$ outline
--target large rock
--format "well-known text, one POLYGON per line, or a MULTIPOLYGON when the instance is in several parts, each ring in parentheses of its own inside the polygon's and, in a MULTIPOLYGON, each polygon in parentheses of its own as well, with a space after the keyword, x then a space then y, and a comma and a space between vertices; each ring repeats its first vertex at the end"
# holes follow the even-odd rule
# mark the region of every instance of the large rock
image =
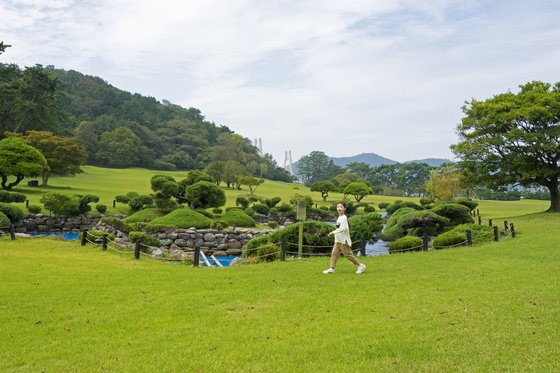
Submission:
POLYGON ((174 241, 175 245, 182 247, 186 247, 187 245, 187 241, 184 239, 178 239, 174 241))
POLYGON ((215 235, 212 233, 208 233, 204 234, 203 238, 205 242, 213 242, 215 239, 215 235))
POLYGON ((234 239, 230 239, 228 242, 228 249, 241 249, 242 245, 238 240, 234 239))
POLYGON ((164 246, 169 246, 174 243, 174 241, 170 239, 164 239, 160 240, 161 245, 164 246))
POLYGON ((158 248, 159 249, 154 250, 151 255, 152 257, 157 258, 162 258, 163 256, 163 252, 162 250, 158 248))
POLYGON ((190 235, 187 233, 178 233, 177 236, 178 239, 181 239, 186 240, 190 238, 190 235))
POLYGON ((217 250, 219 251, 215 251, 213 255, 216 256, 226 256, 228 255, 225 251, 217 250))
POLYGON ((236 256, 241 255, 242 251, 243 250, 237 249, 231 249, 231 248, 226 250, 226 254, 229 255, 236 256))

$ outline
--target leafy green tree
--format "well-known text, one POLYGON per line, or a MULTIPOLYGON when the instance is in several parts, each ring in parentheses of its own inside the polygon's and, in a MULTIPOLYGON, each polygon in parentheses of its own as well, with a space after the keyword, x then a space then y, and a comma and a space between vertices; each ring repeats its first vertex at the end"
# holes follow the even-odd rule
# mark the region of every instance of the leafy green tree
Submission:
POLYGON ((346 165, 346 169, 350 172, 354 174, 356 174, 363 178, 365 178, 369 175, 370 168, 368 164, 364 162, 352 162, 346 165))
POLYGON ((82 121, 75 130, 75 137, 78 143, 83 146, 86 150, 87 154, 87 162, 95 162, 95 154, 96 146, 98 142, 98 136, 95 130, 93 123, 89 121, 82 121))
POLYGON ((461 159, 460 166, 469 172, 481 183, 492 189, 497 189, 504 186, 518 184, 526 187, 539 185, 547 188, 550 193, 550 206, 548 211, 556 212, 560 211, 560 124, 560 82, 553 85, 537 81, 523 84, 519 93, 502 93, 484 101, 472 100, 463 107, 464 116, 457 129, 460 141, 450 148, 461 159))
POLYGON ((240 190, 239 179, 240 176, 246 176, 247 172, 244 166, 240 162, 233 160, 229 160, 224 163, 224 168, 223 179, 229 189, 233 184, 240 190))
POLYGON ((208 164, 204 170, 207 174, 211 176, 218 187, 223 180, 223 176, 225 172, 225 163, 227 162, 221 161, 213 161, 208 164))
POLYGON ((372 193, 372 190, 366 183, 362 182, 353 182, 346 186, 347 187, 343 190, 344 195, 353 195, 356 201, 356 202, 360 202, 365 196, 372 193))
POLYGON ((33 177, 40 176, 47 167, 47 163, 45 158, 38 150, 27 144, 22 140, 17 138, 7 138, 0 141, 0 171, 1 185, 3 189, 10 190, 21 182, 26 177, 33 177), (9 176, 14 176, 16 181, 8 182, 9 176))
POLYGON ((338 188, 331 181, 325 180, 323 180, 313 184, 310 189, 311 191, 315 191, 320 192, 324 202, 325 202, 329 192, 334 192, 338 191, 338 188))
POLYGON ((446 201, 451 201, 460 195, 462 191, 460 180, 460 175, 457 169, 450 165, 448 165, 441 168, 437 169, 431 171, 429 180, 426 185, 427 192, 433 197, 439 200, 446 201))
POLYGON ((140 157, 140 148, 141 140, 130 129, 123 127, 119 127, 112 131, 103 133, 96 154, 97 160, 106 165, 122 167, 131 166, 137 163, 140 157))
POLYGON ((314 151, 307 155, 302 157, 298 162, 298 174, 302 177, 303 181, 312 183, 333 178, 336 174, 342 173, 342 168, 334 164, 324 152, 318 151, 314 151))
POLYGON ((75 138, 55 136, 52 132, 42 131, 28 131, 25 135, 21 135, 7 132, 7 136, 16 136, 21 138, 28 144, 39 150, 46 158, 48 167, 44 169, 42 177, 42 185, 47 186, 50 174, 66 175, 68 174, 73 175, 82 172, 80 166, 84 164, 86 159, 86 152, 84 148, 78 144, 75 138))
POLYGON ((191 208, 203 208, 220 207, 224 205, 226 201, 225 194, 223 190, 211 182, 204 181, 200 181, 186 188, 186 197, 191 203, 191 208))
POLYGON ((250 176, 240 176, 239 179, 239 183, 242 185, 246 185, 249 189, 251 195, 254 194, 255 189, 264 182, 264 179, 250 176))
POLYGON ((350 172, 346 172, 344 173, 339 174, 332 178, 332 182, 337 186, 339 191, 342 192, 347 185, 353 182, 365 181, 364 180, 361 176, 350 172))

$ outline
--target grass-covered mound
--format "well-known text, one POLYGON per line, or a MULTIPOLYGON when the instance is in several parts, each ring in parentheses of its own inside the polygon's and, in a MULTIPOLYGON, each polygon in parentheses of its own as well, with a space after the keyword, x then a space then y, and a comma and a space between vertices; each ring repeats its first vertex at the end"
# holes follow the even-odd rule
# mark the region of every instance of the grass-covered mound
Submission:
POLYGON ((197 212, 185 207, 186 208, 179 208, 161 217, 152 220, 145 228, 146 230, 151 231, 162 230, 176 228, 186 229, 192 227, 201 229, 210 227, 212 220, 197 212))
POLYGON ((147 208, 136 212, 122 220, 127 223, 145 222, 149 222, 157 218, 163 216, 159 209, 155 208, 147 208))
POLYGON ((238 227, 255 227, 257 222, 252 218, 240 208, 230 208, 221 216, 220 220, 226 221, 230 225, 234 225, 238 227))
POLYGON ((0 227, 4 228, 8 227, 11 223, 9 218, 2 212, 0 210, 0 227))

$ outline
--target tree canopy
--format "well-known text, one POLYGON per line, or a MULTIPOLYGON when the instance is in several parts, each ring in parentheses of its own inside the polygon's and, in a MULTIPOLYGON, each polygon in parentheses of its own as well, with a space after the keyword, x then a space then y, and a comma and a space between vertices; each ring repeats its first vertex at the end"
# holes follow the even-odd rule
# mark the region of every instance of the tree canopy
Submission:
POLYGON ((1 186, 3 189, 10 190, 19 183, 26 177, 34 177, 42 175, 43 171, 47 166, 47 162, 44 156, 38 150, 27 144, 22 140, 18 138, 5 138, 0 141, 0 170, 1 186), (9 182, 9 177, 15 177, 15 181, 9 182))
POLYGON ((325 202, 329 192, 334 192, 338 191, 338 189, 336 185, 335 185, 330 181, 327 180, 323 180, 313 184, 310 188, 311 191, 315 191, 320 192, 324 202, 325 202))
POLYGON ((460 166, 473 179, 493 189, 514 185, 528 186, 545 186, 550 192, 550 211, 560 211, 560 193, 559 189, 560 165, 560 83, 550 84, 537 81, 533 81, 520 86, 520 92, 516 93, 509 92, 496 95, 484 101, 472 100, 463 107, 464 116, 457 128, 460 141, 450 148, 461 159, 460 166))

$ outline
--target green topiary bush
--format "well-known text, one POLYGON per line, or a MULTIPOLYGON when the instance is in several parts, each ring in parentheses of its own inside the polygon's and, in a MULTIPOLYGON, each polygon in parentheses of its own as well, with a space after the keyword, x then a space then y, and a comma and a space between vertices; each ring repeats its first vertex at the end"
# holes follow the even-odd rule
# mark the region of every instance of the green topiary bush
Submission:
POLYGON ((116 196, 115 197, 115 201, 119 203, 126 204, 128 204, 130 200, 130 198, 124 195, 118 195, 116 196))
POLYGON ((269 213, 269 215, 276 216, 279 214, 279 213, 278 209, 273 207, 274 208, 270 208, 269 213))
POLYGON ((265 245, 269 243, 269 239, 271 235, 265 235, 253 238, 247 243, 243 249, 242 256, 245 257, 255 256, 259 247, 265 245))
POLYGON ((289 213, 293 211, 294 211, 294 209, 291 205, 287 203, 284 203, 277 208, 280 213, 289 213))
POLYGON ((11 222, 9 218, 2 212, 0 212, 0 227, 5 229, 10 226, 11 222))
POLYGON ((14 223, 22 220, 25 216, 24 212, 18 207, 10 204, 8 203, 0 203, 0 212, 4 213, 12 223, 14 223))
POLYGON ((212 213, 217 214, 221 214, 223 211, 223 209, 218 207, 216 207, 212 209, 212 213))
POLYGON ((103 204, 96 204, 96 210, 100 213, 105 213, 107 209, 107 206, 103 204))
POLYGON ((238 227, 255 227, 256 223, 251 217, 242 210, 238 209, 231 209, 224 214, 223 213, 222 219, 226 221, 231 225, 234 225, 238 227))
POLYGON ((391 214, 400 209, 404 207, 412 208, 416 210, 423 210, 422 206, 410 201, 395 201, 394 203, 390 205, 385 208, 387 213, 391 214))
POLYGON ((473 201, 465 198, 458 198, 453 200, 453 203, 460 204, 466 206, 471 211, 475 209, 478 205, 478 202, 473 201))
POLYGON ((428 211, 431 211, 445 218, 449 219, 449 226, 454 226, 462 224, 468 224, 473 223, 473 219, 470 215, 470 211, 468 207, 460 204, 445 203, 437 205, 428 211))
POLYGON ((281 200, 281 198, 279 197, 274 197, 270 199, 265 199, 264 202, 269 208, 274 208, 281 200))
POLYGON ((262 203, 257 203, 252 206, 252 209, 256 212, 263 215, 269 214, 268 213, 270 209, 266 204, 262 203))
POLYGON ((158 247, 161 245, 160 240, 146 233, 134 231, 129 233, 129 240, 134 243, 138 241, 139 242, 144 245, 149 246, 154 246, 158 247))
POLYGON ((435 200, 433 198, 427 197, 423 197, 420 199, 420 203, 423 207, 425 205, 429 205, 435 203, 435 200))
POLYGON ((142 222, 149 222, 157 218, 162 216, 162 213, 156 208, 145 208, 130 215, 122 220, 127 223, 142 222))
POLYGON ((458 245, 462 243, 466 244, 466 235, 462 232, 452 230, 444 233, 435 238, 432 243, 432 247, 435 249, 439 249, 458 245))
POLYGON ((209 211, 206 210, 202 208, 196 208, 195 211, 211 219, 215 218, 214 217, 214 214, 209 211))
POLYGON ((131 230, 130 226, 126 223, 120 219, 113 217, 104 217, 99 220, 102 222, 113 227, 114 228, 126 234, 128 234, 131 230))
POLYGON ((134 222, 132 223, 128 223, 129 228, 130 226, 131 231, 142 231, 146 227, 148 223, 146 222, 134 222))
POLYGON ((267 222, 267 226, 272 229, 276 229, 279 225, 278 222, 274 221, 275 220, 271 220, 267 222))
POLYGON ((390 204, 387 202, 382 202, 378 204, 378 207, 381 209, 386 209, 390 204))
POLYGON ((36 205, 29 205, 27 208, 29 212, 33 214, 37 214, 41 212, 42 210, 40 206, 36 205))
POLYGON ((26 195, 22 194, 23 193, 4 191, 6 190, 0 190, 0 202, 9 203, 23 203, 27 199, 26 195))
POLYGON ((363 215, 357 215, 353 216, 348 219, 353 245, 355 248, 359 248, 360 240, 364 239, 368 242, 373 242, 377 241, 378 237, 382 230, 382 217, 376 213, 370 213, 363 215))
POLYGON ((423 243, 421 238, 414 236, 406 236, 397 239, 389 245, 389 251, 392 252, 406 251, 415 250, 421 250, 422 243, 423 243))
POLYGON ((405 230, 412 229, 414 235, 420 236, 426 233, 432 236, 442 231, 449 223, 449 219, 448 219, 433 212, 423 210, 425 211, 416 211, 405 215, 399 223, 399 226, 405 230))
MULTIPOLYGON (((90 241, 94 242, 97 238, 101 238, 102 236, 106 234, 108 239, 110 240, 114 240, 114 235, 105 231, 99 230, 89 230, 87 233, 87 237, 90 241)), ((83 231, 80 231, 79 236, 79 240, 81 240, 83 236, 83 231)))
POLYGON ((248 207, 244 209, 244 212, 251 217, 254 216, 255 212, 252 208, 248 207))
POLYGON ((166 215, 152 220, 146 227, 146 229, 156 226, 165 226, 173 228, 180 228, 184 229, 193 227, 201 229, 204 228, 209 228, 212 222, 211 219, 189 208, 179 208, 166 215))
POLYGON ((229 225, 229 223, 227 221, 223 220, 216 220, 214 221, 213 221, 210 227, 210 228, 218 230, 222 230, 228 227, 229 225))
POLYGON ((268 243, 258 247, 256 251, 256 256, 261 258, 257 259, 260 261, 273 261, 279 259, 281 255, 280 252, 280 245, 276 243, 268 243))
POLYGON ((364 212, 367 213, 375 212, 375 207, 371 205, 366 205, 364 208, 364 212))
POLYGON ((454 227, 451 231, 462 233, 465 238, 466 236, 466 231, 471 229, 472 235, 472 241, 474 245, 483 243, 493 241, 494 237, 493 228, 487 225, 469 224, 464 224, 454 227))
POLYGON ((417 210, 405 207, 398 210, 393 213, 390 217, 387 222, 384 230, 380 236, 382 240, 389 241, 393 241, 397 239, 406 235, 406 231, 400 224, 401 222, 407 215, 417 210))

